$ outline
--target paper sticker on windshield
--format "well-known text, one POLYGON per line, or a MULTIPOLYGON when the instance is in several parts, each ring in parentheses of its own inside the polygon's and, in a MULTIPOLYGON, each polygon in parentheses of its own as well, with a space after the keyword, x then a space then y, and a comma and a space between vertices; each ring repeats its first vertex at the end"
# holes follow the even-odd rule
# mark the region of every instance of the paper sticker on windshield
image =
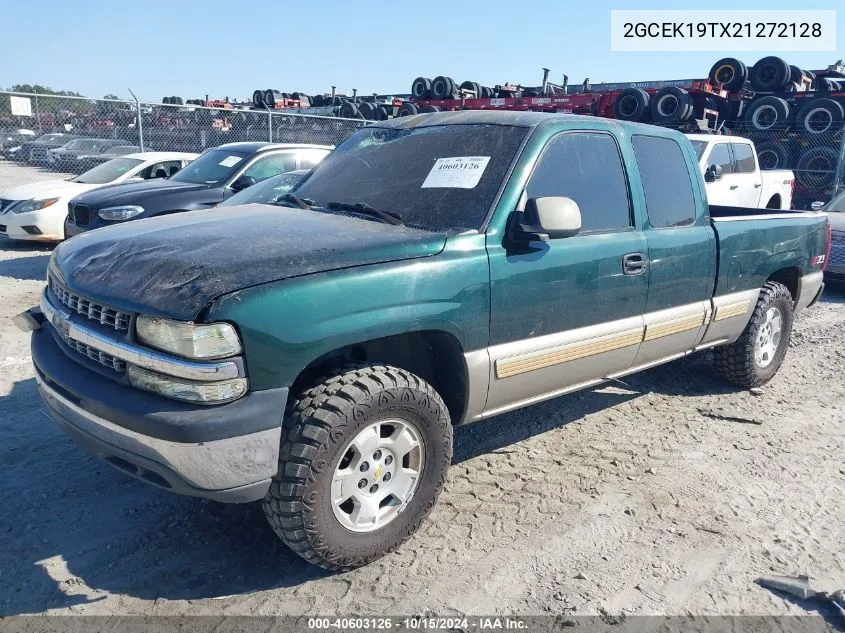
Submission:
POLYGON ((437 159, 432 169, 421 186, 421 188, 458 188, 471 189, 477 186, 490 159, 490 156, 471 156, 469 157, 453 157, 437 159))
POLYGON ((242 157, 237 156, 233 155, 230 155, 219 163, 220 166, 231 167, 235 165, 241 161, 242 157))

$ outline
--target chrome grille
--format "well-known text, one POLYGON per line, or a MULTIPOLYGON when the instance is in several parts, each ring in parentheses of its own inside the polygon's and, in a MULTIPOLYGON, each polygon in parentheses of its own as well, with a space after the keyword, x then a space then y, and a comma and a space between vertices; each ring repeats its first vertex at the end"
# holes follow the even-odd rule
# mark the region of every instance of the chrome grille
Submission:
POLYGON ((69 215, 72 222, 78 226, 84 226, 88 225, 91 219, 91 210, 89 206, 80 204, 69 204, 69 215))
POLYGON ((71 338, 64 339, 68 346, 85 356, 104 366, 121 373, 125 372, 126 368, 126 362, 86 344, 71 338))
POLYGON ((828 266, 840 267, 845 266, 845 236, 841 237, 835 236, 831 242, 831 245, 828 266))
POLYGON ((48 284, 50 289, 62 304, 81 315, 105 325, 121 331, 128 331, 131 318, 131 314, 87 299, 70 291, 50 274, 48 284))

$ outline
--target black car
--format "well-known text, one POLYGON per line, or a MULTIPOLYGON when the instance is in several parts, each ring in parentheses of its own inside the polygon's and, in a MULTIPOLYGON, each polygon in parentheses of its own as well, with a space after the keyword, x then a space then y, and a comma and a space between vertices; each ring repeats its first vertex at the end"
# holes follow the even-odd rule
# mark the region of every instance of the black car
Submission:
MULTIPOLYGON (((249 204, 273 204, 282 198, 298 184, 310 170, 302 169, 276 175, 249 187, 233 195, 216 206, 221 207, 235 206, 249 204)), ((288 202, 284 206, 290 206, 288 202)))
POLYGON ((48 156, 50 150, 57 149, 71 141, 82 137, 78 135, 62 133, 47 133, 32 141, 26 142, 22 145, 22 154, 21 159, 29 163, 44 166, 48 166, 48 156))
POLYGON ((3 132, 0 136, 0 156, 12 160, 14 160, 16 154, 19 154, 22 149, 22 145, 27 142, 35 139, 35 135, 19 132, 3 132))
POLYGON ((95 165, 88 160, 91 156, 96 156, 113 147, 126 144, 125 140, 117 139, 80 138, 71 141, 59 148, 48 151, 48 162, 58 170, 76 173, 82 173, 95 165))
POLYGON ((67 237, 89 230, 129 220, 179 212, 204 209, 214 206, 239 191, 277 174, 314 166, 330 151, 332 147, 306 144, 278 144, 253 142, 227 144, 208 150, 169 179, 115 185, 87 192, 70 201, 65 230, 67 237))

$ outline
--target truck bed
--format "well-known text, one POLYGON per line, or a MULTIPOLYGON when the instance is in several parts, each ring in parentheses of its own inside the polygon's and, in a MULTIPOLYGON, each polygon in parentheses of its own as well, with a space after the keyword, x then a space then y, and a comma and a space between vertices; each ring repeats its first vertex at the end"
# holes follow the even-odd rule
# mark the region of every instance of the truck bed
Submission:
POLYGON ((811 260, 815 257, 825 254, 827 246, 827 216, 816 212, 750 208, 714 205, 709 207, 712 223, 717 239, 717 273, 714 296, 762 287, 775 271, 796 267, 796 279, 813 271, 811 260))

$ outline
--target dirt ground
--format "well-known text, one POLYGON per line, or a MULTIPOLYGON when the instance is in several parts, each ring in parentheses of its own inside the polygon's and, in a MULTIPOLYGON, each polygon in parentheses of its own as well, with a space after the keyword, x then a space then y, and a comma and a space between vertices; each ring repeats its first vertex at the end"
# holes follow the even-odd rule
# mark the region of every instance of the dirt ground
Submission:
POLYGON ((579 393, 456 430, 455 460, 439 504, 419 533, 396 552, 363 569, 334 575, 305 564, 272 536, 258 505, 232 506, 179 497, 135 481, 77 448, 47 417, 38 396, 29 357, 28 336, 16 330, 9 318, 37 302, 51 248, 0 242, 0 614, 63 613, 106 614, 340 614, 791 614, 816 613, 815 606, 778 597, 752 583, 758 575, 809 573, 823 590, 845 585, 845 289, 828 287, 824 300, 797 319, 792 348, 777 378, 759 396, 727 386, 712 373, 705 353, 628 378, 628 383, 579 393), (752 420, 732 421, 711 417, 720 412, 752 420))

